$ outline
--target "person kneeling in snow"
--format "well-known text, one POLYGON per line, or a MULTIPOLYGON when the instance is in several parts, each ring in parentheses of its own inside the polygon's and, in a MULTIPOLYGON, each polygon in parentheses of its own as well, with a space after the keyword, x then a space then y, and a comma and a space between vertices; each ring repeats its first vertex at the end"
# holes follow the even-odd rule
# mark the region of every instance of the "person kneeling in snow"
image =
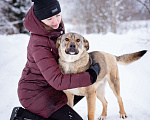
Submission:
MULTIPOLYGON (((57 63, 58 61, 58 51, 55 47, 56 39, 61 35, 65 33, 64 28, 63 22, 61 18, 61 9, 58 0, 31 0, 35 3, 33 5, 25 16, 24 25, 27 30, 31 32, 30 40, 27 49, 27 62, 24 69, 23 68, 22 76, 19 82, 18 87, 18 94, 20 102, 24 108, 20 107, 15 107, 12 112, 10 120, 23 120, 27 119, 34 120, 42 120, 46 119, 51 120, 70 120, 70 116, 72 120, 82 120, 82 118, 71 108, 67 105, 67 97, 62 90, 80 87, 84 87, 88 86, 92 84, 97 80, 93 76, 94 73, 85 72, 78 74, 71 74, 63 75, 57 63)), ((95 64, 90 69, 95 72, 95 69, 100 72, 100 67, 95 64)), ((75 104, 84 97, 75 96, 75 104)))

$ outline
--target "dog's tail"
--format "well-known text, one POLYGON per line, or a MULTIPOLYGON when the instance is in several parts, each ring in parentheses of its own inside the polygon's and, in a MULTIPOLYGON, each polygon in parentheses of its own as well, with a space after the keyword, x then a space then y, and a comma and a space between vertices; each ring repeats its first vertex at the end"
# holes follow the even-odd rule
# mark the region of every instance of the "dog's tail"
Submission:
POLYGON ((126 65, 131 63, 141 58, 147 51, 148 50, 144 50, 134 53, 129 54, 125 54, 121 56, 115 56, 118 63, 126 65))

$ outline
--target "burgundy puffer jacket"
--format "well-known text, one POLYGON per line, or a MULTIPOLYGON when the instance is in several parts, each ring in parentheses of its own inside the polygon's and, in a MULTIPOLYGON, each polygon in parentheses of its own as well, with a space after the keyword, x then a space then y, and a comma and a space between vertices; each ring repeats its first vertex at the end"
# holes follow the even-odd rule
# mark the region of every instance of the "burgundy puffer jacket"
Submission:
POLYGON ((20 102, 26 109, 41 116, 45 118, 47 118, 53 113, 63 106, 67 103, 67 98, 65 94, 64 94, 62 90, 73 88, 82 87, 88 86, 92 84, 90 78, 90 76, 88 72, 84 72, 79 74, 71 74, 63 75, 60 70, 57 62, 58 60, 58 52, 55 46, 56 41, 59 36, 64 33, 64 29, 63 24, 62 22, 60 26, 57 30, 53 30, 49 31, 45 29, 40 21, 35 16, 33 11, 33 7, 31 7, 31 8, 26 15, 24 22, 24 25, 27 30, 31 32, 31 35, 27 50, 27 62, 25 67, 22 73, 22 76, 19 82, 18 90, 18 94, 20 102))

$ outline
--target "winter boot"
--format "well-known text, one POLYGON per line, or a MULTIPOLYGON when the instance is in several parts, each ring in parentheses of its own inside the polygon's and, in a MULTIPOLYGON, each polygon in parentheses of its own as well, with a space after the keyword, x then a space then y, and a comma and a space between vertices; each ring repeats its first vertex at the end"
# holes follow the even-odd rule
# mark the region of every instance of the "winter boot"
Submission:
POLYGON ((30 112, 30 111, 27 110, 20 107, 15 107, 12 112, 10 120, 45 120, 47 119, 43 118, 42 117, 30 112))

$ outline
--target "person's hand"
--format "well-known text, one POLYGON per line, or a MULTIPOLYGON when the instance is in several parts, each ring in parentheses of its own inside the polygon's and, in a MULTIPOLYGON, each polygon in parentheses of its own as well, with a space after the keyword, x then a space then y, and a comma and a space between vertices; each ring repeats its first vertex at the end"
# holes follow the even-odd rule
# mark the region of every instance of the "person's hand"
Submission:
POLYGON ((101 68, 99 64, 100 63, 95 63, 95 60, 93 60, 92 63, 87 71, 88 73, 89 71, 90 76, 94 79, 90 81, 92 82, 92 84, 96 82, 97 78, 98 74, 99 75, 101 68))

